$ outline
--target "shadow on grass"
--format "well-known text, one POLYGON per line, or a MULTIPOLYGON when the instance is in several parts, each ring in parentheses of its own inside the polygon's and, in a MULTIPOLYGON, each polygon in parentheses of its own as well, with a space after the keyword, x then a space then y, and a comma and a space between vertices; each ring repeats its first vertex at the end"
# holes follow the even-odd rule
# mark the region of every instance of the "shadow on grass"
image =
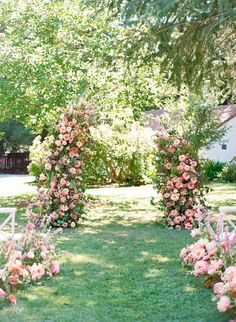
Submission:
POLYGON ((10 316, 14 322, 14 314, 18 314, 18 321, 28 320, 35 321, 158 321, 227 321, 229 315, 223 315, 217 312, 215 303, 211 301, 212 292, 200 286, 200 281, 190 275, 186 275, 186 271, 182 268, 178 257, 181 248, 191 241, 188 232, 170 230, 158 224, 146 223, 134 223, 127 227, 121 220, 118 222, 105 224, 94 229, 93 223, 74 230, 65 230, 63 234, 58 237, 57 245, 60 250, 61 274, 43 285, 29 289, 21 292, 17 311, 13 308, 3 310, 1 315, 6 322, 10 316))

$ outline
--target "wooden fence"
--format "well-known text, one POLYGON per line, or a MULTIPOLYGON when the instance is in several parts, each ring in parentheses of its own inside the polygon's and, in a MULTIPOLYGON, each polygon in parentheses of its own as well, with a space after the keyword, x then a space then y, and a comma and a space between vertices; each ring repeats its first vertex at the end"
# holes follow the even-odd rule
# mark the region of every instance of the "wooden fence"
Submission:
POLYGON ((11 153, 1 156, 0 157, 0 173, 7 173, 22 174, 27 173, 27 167, 29 164, 29 153, 27 152, 23 152, 25 153, 11 153))

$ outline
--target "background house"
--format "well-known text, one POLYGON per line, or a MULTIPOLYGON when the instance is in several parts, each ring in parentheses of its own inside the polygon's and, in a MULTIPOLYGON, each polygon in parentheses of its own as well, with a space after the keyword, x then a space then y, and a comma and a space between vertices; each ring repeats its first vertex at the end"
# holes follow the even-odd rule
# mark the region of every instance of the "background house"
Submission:
MULTIPOLYGON (((231 105, 227 105, 219 107, 217 112, 219 116, 220 122, 220 126, 226 126, 228 130, 222 139, 216 142, 208 149, 202 151, 202 154, 205 158, 216 161, 225 162, 229 161, 236 156, 236 104, 231 105)), ((146 126, 151 127, 153 131, 157 131, 160 127, 160 123, 158 119, 160 115, 166 112, 163 110, 151 110, 144 112, 146 119, 147 117, 147 122, 146 126)))
POLYGON ((229 161, 234 157, 236 156, 236 104, 233 105, 221 106, 218 111, 220 120, 221 122, 221 126, 226 126, 228 129, 227 133, 224 136, 221 140, 213 144, 213 146, 209 149, 204 151, 204 156, 209 159, 212 160, 216 161, 225 162, 229 161))

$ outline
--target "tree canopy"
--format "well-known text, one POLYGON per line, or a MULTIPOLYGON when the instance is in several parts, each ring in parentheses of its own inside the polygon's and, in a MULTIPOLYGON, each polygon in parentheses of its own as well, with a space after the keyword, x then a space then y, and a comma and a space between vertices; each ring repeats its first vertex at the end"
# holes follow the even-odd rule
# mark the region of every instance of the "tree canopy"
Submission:
MULTIPOLYGON (((231 97, 235 87, 235 66, 236 62, 235 58, 236 44, 235 36, 236 32, 236 2, 233 0, 206 0, 202 1, 194 0, 172 0, 166 1, 160 0, 156 1, 140 0, 101 0, 99 10, 109 7, 115 16, 119 15, 126 31, 124 42, 122 44, 128 57, 144 62, 149 62, 158 59, 161 61, 162 70, 169 78, 173 83, 179 85, 185 83, 193 90, 198 90, 207 81, 212 86, 216 86, 223 89, 229 100, 235 100, 231 97)), ((99 1, 95 1, 97 7, 99 1)), ((89 0, 90 5, 93 1, 89 0)))

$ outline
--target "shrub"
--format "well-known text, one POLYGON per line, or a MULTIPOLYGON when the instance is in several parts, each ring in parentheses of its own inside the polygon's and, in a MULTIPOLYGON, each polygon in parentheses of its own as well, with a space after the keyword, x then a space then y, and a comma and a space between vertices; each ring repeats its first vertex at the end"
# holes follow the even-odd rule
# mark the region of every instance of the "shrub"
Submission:
MULTIPOLYGON (((96 128, 90 127, 91 145, 83 150, 84 157, 82 178, 84 183, 92 185, 97 184, 116 183, 142 184, 151 182, 155 172, 155 159, 153 133, 151 129, 145 128, 129 114, 130 110, 125 112, 109 114, 109 118, 105 117, 96 128)), ((43 172, 42 160, 44 160, 49 151, 49 147, 51 144, 52 137, 47 137, 42 143, 39 136, 34 141, 30 151, 30 156, 31 162, 28 169, 31 175, 34 175, 38 181, 40 173, 43 172)))
POLYGON ((219 177, 222 181, 227 182, 236 182, 236 157, 233 158, 233 159, 224 166, 222 171, 219 177))
POLYGON ((115 119, 112 124, 107 123, 99 125, 95 128, 91 129, 91 135, 94 143, 89 156, 85 164, 85 176, 89 183, 108 182, 117 182, 119 183, 126 182, 130 184, 141 184, 151 182, 151 178, 154 173, 154 151, 153 134, 151 130, 143 127, 140 123, 134 121, 127 125, 124 120, 115 119))
POLYGON ((46 137, 44 141, 42 143, 41 140, 41 136, 37 136, 34 140, 32 145, 29 150, 30 154, 29 157, 31 162, 30 163, 28 167, 29 174, 33 176, 35 176, 36 181, 40 180, 39 179, 40 174, 42 173, 44 168, 43 164, 43 160, 44 160, 49 151, 50 140, 52 140, 52 137, 46 137))
POLYGON ((198 226, 200 217, 204 218, 204 211, 202 211, 200 206, 205 204, 204 194, 207 190, 203 183, 202 168, 201 160, 199 159, 196 151, 185 138, 179 137, 175 132, 167 133, 161 132, 157 134, 157 147, 158 151, 157 158, 157 169, 156 186, 161 195, 159 206, 160 210, 164 212, 166 223, 170 226, 176 229, 191 229, 195 226, 198 226))
POLYGON ((205 164, 203 165, 204 169, 204 174, 207 180, 212 181, 217 178, 222 171, 225 165, 225 163, 217 161, 209 160, 203 163, 205 164))

